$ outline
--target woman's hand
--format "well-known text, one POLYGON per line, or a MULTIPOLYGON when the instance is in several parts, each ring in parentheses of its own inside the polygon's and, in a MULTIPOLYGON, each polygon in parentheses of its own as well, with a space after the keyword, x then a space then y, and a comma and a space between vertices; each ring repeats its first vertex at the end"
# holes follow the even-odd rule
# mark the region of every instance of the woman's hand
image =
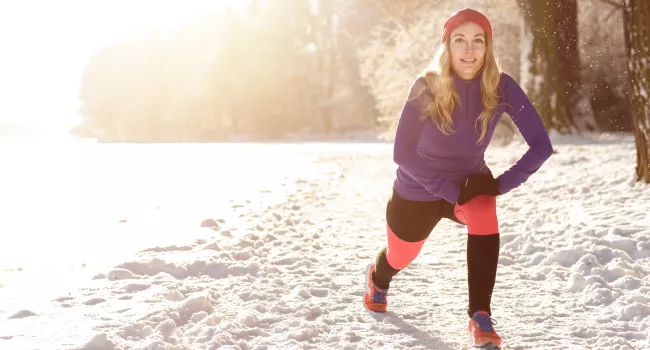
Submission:
POLYGON ((470 176, 467 180, 464 186, 460 186, 460 194, 457 202, 460 206, 479 195, 486 195, 497 196, 501 194, 499 188, 499 181, 492 176, 491 172, 486 174, 478 174, 470 176))

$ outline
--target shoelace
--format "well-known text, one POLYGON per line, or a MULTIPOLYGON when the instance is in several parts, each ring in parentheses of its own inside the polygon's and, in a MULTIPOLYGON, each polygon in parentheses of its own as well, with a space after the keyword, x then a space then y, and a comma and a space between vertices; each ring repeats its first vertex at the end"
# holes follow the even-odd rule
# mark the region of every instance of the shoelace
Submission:
POLYGON ((373 293, 372 301, 378 303, 386 303, 387 289, 384 289, 374 288, 375 293, 373 293))
POLYGON ((489 332, 487 333, 493 332, 493 323, 496 324, 496 320, 495 322, 489 315, 479 314, 474 317, 474 318, 477 322, 478 326, 481 330, 483 332, 489 332))

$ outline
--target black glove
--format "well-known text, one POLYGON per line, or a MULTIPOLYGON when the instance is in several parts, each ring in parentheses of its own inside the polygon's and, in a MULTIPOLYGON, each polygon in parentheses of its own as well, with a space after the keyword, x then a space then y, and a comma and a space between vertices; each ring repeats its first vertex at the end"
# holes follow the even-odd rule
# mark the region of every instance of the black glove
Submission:
POLYGON ((464 185, 465 186, 460 186, 460 194, 457 202, 460 206, 464 204, 475 197, 482 194, 487 195, 496 196, 500 195, 499 185, 499 181, 492 176, 491 172, 486 174, 476 174, 469 177, 464 185))

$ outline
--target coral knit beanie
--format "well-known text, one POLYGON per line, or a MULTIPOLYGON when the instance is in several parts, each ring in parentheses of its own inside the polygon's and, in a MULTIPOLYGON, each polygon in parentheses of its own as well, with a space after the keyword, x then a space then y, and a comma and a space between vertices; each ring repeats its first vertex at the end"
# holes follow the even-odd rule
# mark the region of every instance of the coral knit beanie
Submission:
POLYGON ((454 30, 459 26, 467 22, 473 22, 480 26, 487 34, 491 41, 492 38, 492 30, 491 25, 487 17, 480 12, 469 8, 464 9, 456 12, 451 15, 444 24, 443 31, 441 38, 441 43, 445 42, 452 32, 454 30))

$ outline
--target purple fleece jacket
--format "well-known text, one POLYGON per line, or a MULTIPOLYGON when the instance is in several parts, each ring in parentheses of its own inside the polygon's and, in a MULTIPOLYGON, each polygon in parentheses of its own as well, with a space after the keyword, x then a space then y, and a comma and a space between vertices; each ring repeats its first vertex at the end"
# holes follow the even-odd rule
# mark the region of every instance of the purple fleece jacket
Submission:
POLYGON ((480 134, 480 123, 475 123, 482 109, 482 102, 480 90, 480 74, 472 80, 466 81, 451 73, 460 94, 460 104, 455 106, 452 115, 454 132, 448 135, 443 134, 432 121, 425 108, 432 98, 429 90, 417 95, 425 86, 424 78, 420 77, 416 80, 403 107, 396 131, 394 146, 394 160, 398 166, 394 184, 396 192, 406 199, 418 201, 430 201, 442 199, 455 204, 460 194, 459 184, 463 183, 472 174, 488 171, 484 158, 484 154, 490 142, 498 120, 504 111, 509 115, 530 148, 523 155, 511 168, 498 177, 501 194, 505 194, 524 183, 551 155, 553 151, 549 137, 540 117, 524 92, 512 77, 505 73, 501 74, 498 93, 499 98, 495 117, 489 125, 484 140, 477 145, 480 134))

